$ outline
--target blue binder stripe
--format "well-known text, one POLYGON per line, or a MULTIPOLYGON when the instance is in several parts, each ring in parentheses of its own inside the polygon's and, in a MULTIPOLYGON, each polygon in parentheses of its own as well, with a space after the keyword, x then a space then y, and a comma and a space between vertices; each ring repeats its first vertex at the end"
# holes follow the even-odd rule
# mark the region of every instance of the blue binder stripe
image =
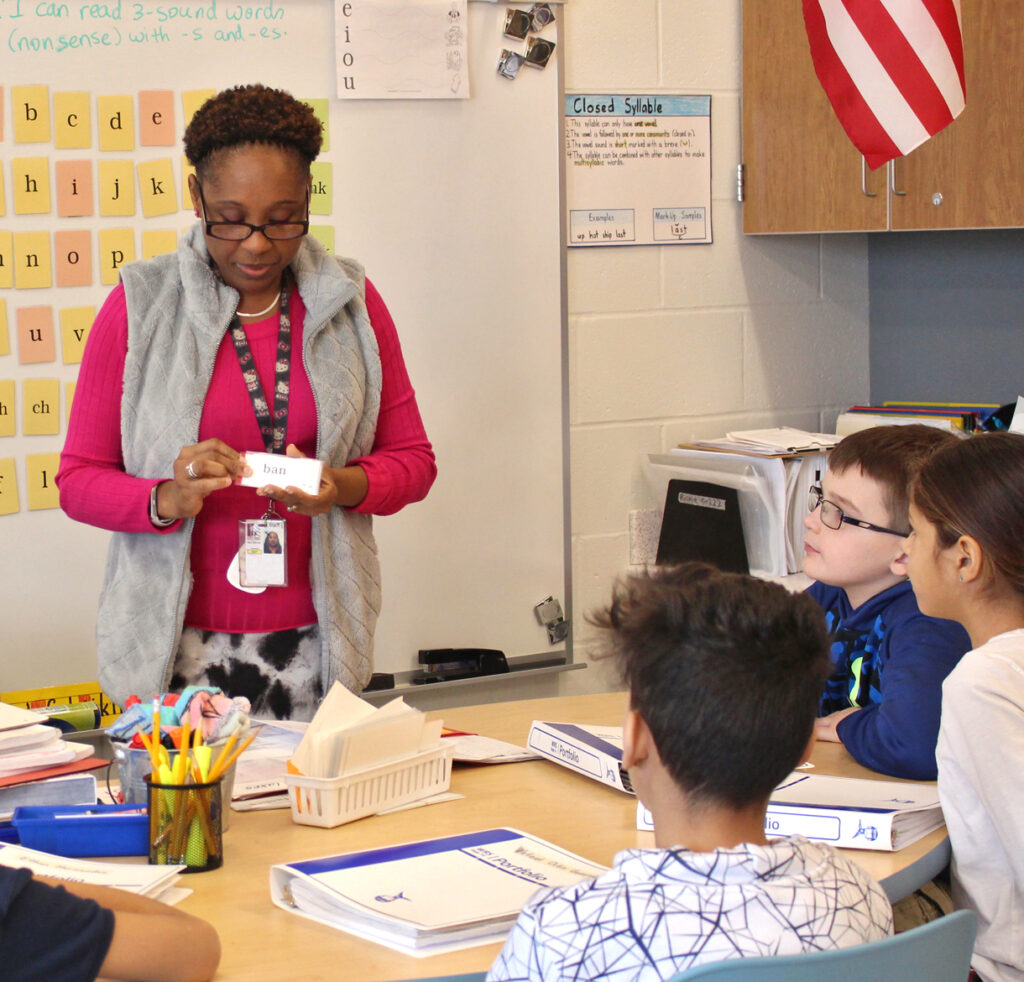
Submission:
POLYGON ((326 857, 289 864, 287 868, 309 875, 337 870, 361 867, 444 852, 452 852, 473 847, 522 838, 522 834, 512 829, 500 828, 472 833, 342 855, 326 857))

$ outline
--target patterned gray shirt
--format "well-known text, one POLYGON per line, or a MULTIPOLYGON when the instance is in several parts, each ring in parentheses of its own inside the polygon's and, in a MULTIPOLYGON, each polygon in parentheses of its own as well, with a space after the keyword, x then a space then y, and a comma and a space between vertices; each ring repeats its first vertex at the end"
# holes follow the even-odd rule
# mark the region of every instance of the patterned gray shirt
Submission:
POLYGON ((682 849, 634 849, 619 853, 610 872, 568 887, 541 889, 527 902, 487 980, 651 982, 667 979, 691 966, 728 958, 779 955, 838 948, 880 939, 892 933, 892 911, 884 892, 862 869, 827 845, 792 836, 762 846, 746 844, 708 853, 695 853, 682 849))

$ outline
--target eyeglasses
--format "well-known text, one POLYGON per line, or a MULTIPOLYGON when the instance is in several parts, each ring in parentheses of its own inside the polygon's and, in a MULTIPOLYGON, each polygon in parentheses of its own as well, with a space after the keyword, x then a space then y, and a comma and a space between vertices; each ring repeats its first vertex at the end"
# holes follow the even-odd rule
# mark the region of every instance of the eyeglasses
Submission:
POLYGON ((822 488, 814 484, 809 488, 808 501, 808 512, 814 512, 820 505, 821 509, 820 520, 825 527, 838 531, 844 523, 852 525, 856 527, 906 538, 910 533, 903 532, 873 524, 869 522, 847 516, 838 505, 824 498, 822 488))
POLYGON ((239 222, 209 221, 206 217, 206 207, 201 185, 197 185, 203 212, 203 218, 206 234, 217 239, 233 241, 243 241, 256 232, 260 232, 269 240, 288 240, 300 238, 308 233, 309 221, 310 193, 308 187, 306 193, 306 219, 300 222, 294 221, 269 222, 261 225, 239 222))

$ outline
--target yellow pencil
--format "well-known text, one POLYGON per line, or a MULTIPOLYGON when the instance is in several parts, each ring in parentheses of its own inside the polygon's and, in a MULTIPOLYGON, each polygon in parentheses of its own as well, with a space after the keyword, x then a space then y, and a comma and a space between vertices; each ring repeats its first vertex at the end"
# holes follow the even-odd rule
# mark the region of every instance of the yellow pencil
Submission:
POLYGON ((218 780, 234 763, 253 741, 261 730, 257 729, 225 760, 225 755, 223 754, 219 757, 208 779, 211 782, 218 780))
POLYGON ((229 737, 226 743, 219 753, 217 758, 211 768, 208 780, 211 780, 213 773, 217 771, 221 763, 233 749, 238 737, 239 730, 237 728, 229 737))

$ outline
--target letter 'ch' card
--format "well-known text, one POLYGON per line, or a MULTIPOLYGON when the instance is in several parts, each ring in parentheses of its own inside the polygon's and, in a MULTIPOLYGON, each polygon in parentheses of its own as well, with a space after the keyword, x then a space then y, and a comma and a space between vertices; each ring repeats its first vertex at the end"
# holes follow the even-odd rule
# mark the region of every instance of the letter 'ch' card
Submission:
POLYGON ((749 569, 736 489, 710 483, 675 479, 669 482, 656 562, 660 565, 696 560, 710 563, 727 572, 749 573, 749 569))
POLYGON ((323 463, 316 458, 304 457, 294 458, 283 455, 260 452, 246 452, 243 457, 253 472, 250 476, 240 478, 237 483, 241 485, 259 488, 270 484, 282 489, 292 486, 309 495, 316 496, 319 492, 323 463))

